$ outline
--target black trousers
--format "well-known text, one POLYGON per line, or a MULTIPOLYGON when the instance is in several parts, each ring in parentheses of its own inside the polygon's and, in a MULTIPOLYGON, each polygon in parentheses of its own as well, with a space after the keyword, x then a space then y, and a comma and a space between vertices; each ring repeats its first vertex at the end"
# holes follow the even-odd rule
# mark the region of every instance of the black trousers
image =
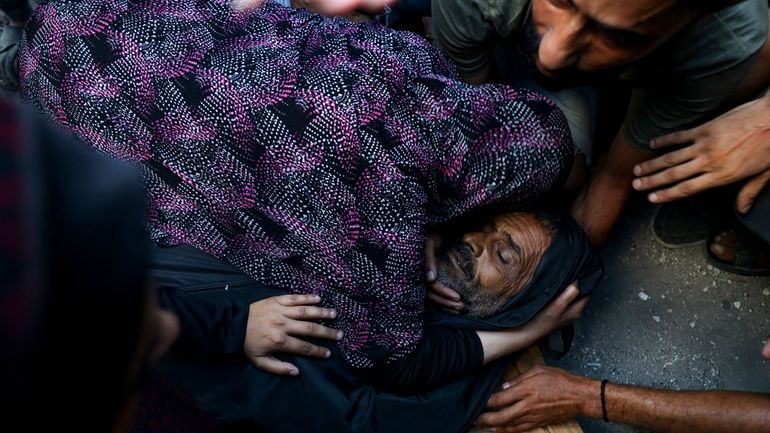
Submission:
POLYGON ((767 243, 770 244, 770 182, 764 188, 757 197, 750 211, 744 215, 738 214, 738 218, 744 225, 767 243))

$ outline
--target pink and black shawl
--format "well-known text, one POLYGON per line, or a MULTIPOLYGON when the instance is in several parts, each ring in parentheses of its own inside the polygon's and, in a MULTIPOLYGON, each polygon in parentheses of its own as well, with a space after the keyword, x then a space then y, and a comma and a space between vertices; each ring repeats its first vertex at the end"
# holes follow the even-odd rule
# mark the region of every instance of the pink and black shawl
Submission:
POLYGON ((464 84, 448 60, 417 35, 286 8, 270 2, 249 15, 231 11, 226 0, 83 0, 43 2, 32 17, 21 51, 22 95, 39 109, 103 153, 140 164, 145 173, 149 228, 154 241, 164 245, 188 244, 226 260, 265 285, 299 293, 317 293, 340 313, 335 326, 346 333, 339 346, 346 360, 354 367, 370 367, 396 359, 413 350, 422 333, 425 290, 421 277, 426 229, 490 204, 519 208, 559 186, 574 156, 569 131, 563 115, 543 96, 499 85, 473 86, 464 84))

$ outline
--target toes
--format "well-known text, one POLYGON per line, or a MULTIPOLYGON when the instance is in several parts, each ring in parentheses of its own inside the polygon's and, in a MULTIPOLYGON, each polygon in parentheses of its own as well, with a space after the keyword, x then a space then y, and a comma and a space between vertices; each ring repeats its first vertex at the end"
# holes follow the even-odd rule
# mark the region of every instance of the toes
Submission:
POLYGON ((732 262, 734 259, 734 250, 732 245, 726 245, 715 241, 715 242, 710 245, 710 249, 713 254, 719 259, 725 262, 732 262))

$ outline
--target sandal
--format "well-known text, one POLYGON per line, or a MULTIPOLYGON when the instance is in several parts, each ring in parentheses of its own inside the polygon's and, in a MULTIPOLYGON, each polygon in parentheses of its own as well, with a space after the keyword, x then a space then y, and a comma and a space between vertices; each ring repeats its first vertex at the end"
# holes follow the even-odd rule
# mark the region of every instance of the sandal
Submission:
POLYGON ((19 89, 18 58, 18 53, 19 43, 24 30, 22 27, 13 26, 6 24, 0 36, 0 87, 5 89, 14 91, 19 89))
POLYGON ((706 252, 708 260, 714 267, 727 272, 743 275, 754 276, 765 276, 770 275, 770 246, 742 225, 735 219, 734 219, 720 227, 711 234, 706 244, 706 252), (716 237, 728 231, 733 231, 735 235, 734 246, 733 244, 734 257, 732 261, 726 261, 719 257, 712 251, 712 247, 717 241, 716 237), (764 253, 768 258, 763 265, 761 263, 760 258, 764 253))
POLYGON ((653 214, 650 226, 653 234, 657 241, 668 248, 682 248, 698 244, 706 240, 715 229, 731 216, 731 207, 727 205, 729 198, 723 198, 723 194, 716 192, 708 192, 673 202, 659 205, 653 214))

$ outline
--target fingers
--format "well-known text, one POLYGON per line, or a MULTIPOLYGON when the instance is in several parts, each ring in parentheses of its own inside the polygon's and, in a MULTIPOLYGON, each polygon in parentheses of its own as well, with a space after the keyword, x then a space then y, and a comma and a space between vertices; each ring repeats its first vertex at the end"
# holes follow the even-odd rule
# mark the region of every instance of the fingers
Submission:
POLYGON ((633 170, 634 175, 639 176, 645 176, 667 168, 681 164, 692 160, 696 155, 697 149, 693 149, 693 145, 680 150, 672 151, 658 157, 636 165, 633 170))
POLYGON ((286 307, 283 311, 283 313, 286 317, 297 320, 335 319, 337 315, 336 310, 328 308, 315 307, 303 305, 295 306, 286 307))
POLYGON ((653 139, 650 143, 650 148, 657 149, 666 147, 695 141, 701 128, 694 128, 689 130, 680 131, 669 134, 653 139))
POLYGON ((331 356, 331 351, 328 349, 294 337, 285 334, 273 339, 274 352, 290 353, 304 356, 322 358, 327 358, 331 356))
POLYGON ((741 188, 736 200, 736 208, 740 213, 744 214, 748 212, 757 196, 762 190, 766 184, 770 181, 770 170, 769 170, 751 179, 741 188))
POLYGON ((437 281, 428 285, 431 292, 454 302, 462 306, 461 298, 458 292, 450 288, 440 281, 437 281))
POLYGON ((700 192, 718 185, 715 176, 710 173, 702 175, 677 183, 669 188, 653 192, 648 195, 648 200, 653 203, 662 203, 676 200, 691 196, 700 192))
POLYGON ((517 401, 521 400, 523 396, 517 391, 516 385, 525 379, 520 376, 511 381, 504 384, 507 388, 491 395, 487 402, 487 408, 494 410, 496 410, 515 404, 517 401))
POLYGON ((425 255, 425 280, 430 283, 436 281, 437 274, 436 257, 436 250, 438 249, 440 238, 437 234, 430 234, 426 240, 425 255))
POLYGON ((672 167, 666 169, 651 175, 639 178, 633 180, 632 185, 636 190, 646 190, 660 187, 682 181, 702 173, 701 168, 701 164, 695 161, 690 161, 683 164, 672 167))
POLYGON ((554 306, 558 307, 560 311, 566 310, 573 302, 577 298, 580 293, 576 283, 572 283, 565 289, 563 293, 558 296, 553 302, 554 306))
POLYGON ((487 407, 491 409, 497 409, 511 405, 524 398, 526 391, 522 391, 521 387, 523 383, 528 381, 532 378, 548 372, 552 367, 536 366, 514 378, 502 384, 502 390, 492 394, 488 400, 487 407))
POLYGON ((456 302, 434 293, 428 293, 427 296, 428 300, 433 303, 442 308, 446 309, 447 311, 455 314, 462 310, 464 304, 456 302))
POLYGON ((475 423, 476 426, 483 427, 501 427, 505 426, 509 428, 514 428, 511 424, 515 422, 519 417, 520 411, 516 404, 515 404, 498 411, 492 411, 484 413, 478 417, 475 423))
POLYGON ((291 335, 303 337, 308 337, 319 338, 338 341, 342 338, 344 332, 315 323, 295 320, 289 320, 286 325, 286 332, 291 335))
POLYGON ((311 305, 319 303, 321 300, 320 296, 311 294, 292 294, 290 295, 284 295, 273 298, 277 302, 281 305, 286 306, 311 305))
POLYGON ((568 321, 574 321, 580 318, 589 300, 588 296, 578 300, 572 303, 568 308, 564 315, 565 315, 568 321))
POLYGON ((770 339, 768 339, 765 344, 762 351, 762 356, 767 359, 770 360, 770 339))
POLYGON ((260 356, 251 358, 252 363, 257 367, 270 373, 278 375, 288 375, 297 376, 299 372, 298 368, 291 363, 285 362, 271 356, 260 356))

